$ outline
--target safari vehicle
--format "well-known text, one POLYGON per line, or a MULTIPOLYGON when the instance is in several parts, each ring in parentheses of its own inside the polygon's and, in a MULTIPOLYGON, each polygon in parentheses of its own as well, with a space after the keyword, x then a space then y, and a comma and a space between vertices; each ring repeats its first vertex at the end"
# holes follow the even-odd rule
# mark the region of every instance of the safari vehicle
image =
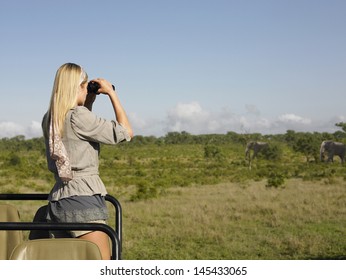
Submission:
POLYGON ((107 202, 112 204, 115 209, 115 224, 114 229, 110 226, 99 223, 47 223, 44 218, 47 205, 41 206, 36 212, 32 222, 24 222, 20 220, 20 214, 17 207, 8 202, 16 200, 22 201, 35 200, 47 200, 49 194, 43 194, 33 193, 31 194, 0 194, 0 260, 69 260, 78 259, 82 260, 91 259, 101 259, 101 255, 97 245, 89 241, 76 238, 49 238, 49 230, 92 230, 103 231, 109 236, 111 243, 112 260, 117 260, 121 259, 122 242, 122 209, 118 200, 112 196, 107 194, 105 198, 107 202), (24 238, 23 231, 29 231, 28 237, 24 238))

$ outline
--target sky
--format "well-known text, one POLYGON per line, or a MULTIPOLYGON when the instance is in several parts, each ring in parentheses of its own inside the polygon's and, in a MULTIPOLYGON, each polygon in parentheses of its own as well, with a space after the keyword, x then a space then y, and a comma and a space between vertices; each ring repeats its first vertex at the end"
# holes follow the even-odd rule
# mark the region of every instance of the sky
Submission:
MULTIPOLYGON (((184 131, 193 134, 225 133, 229 132, 273 134, 284 133, 288 130, 312 132, 334 132, 340 129, 334 123, 346 121, 346 81, 345 77, 346 55, 346 1, 340 0, 131 0, 124 1, 114 0, 78 0, 40 1, 13 0, 0 2, 0 95, 0 138, 23 135, 27 138, 42 137, 40 124, 43 115, 47 110, 56 71, 63 63, 72 62, 81 65, 91 78, 103 77, 114 84, 136 135, 151 136, 163 136, 172 131, 184 131)), ((114 112, 107 96, 97 96, 93 111, 101 117, 114 120, 114 112)))

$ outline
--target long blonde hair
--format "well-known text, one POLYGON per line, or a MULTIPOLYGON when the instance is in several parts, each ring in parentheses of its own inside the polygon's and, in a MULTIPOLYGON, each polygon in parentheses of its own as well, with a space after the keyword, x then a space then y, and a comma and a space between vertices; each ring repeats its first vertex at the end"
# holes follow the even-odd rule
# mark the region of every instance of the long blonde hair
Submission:
POLYGON ((77 102, 78 95, 80 91, 80 86, 84 84, 88 81, 88 77, 86 73, 78 64, 71 63, 64 64, 57 70, 52 91, 49 108, 46 117, 44 121, 45 135, 47 136, 49 129, 50 121, 52 122, 55 132, 59 133, 59 137, 63 137, 64 124, 66 116, 69 110, 76 106, 77 102))

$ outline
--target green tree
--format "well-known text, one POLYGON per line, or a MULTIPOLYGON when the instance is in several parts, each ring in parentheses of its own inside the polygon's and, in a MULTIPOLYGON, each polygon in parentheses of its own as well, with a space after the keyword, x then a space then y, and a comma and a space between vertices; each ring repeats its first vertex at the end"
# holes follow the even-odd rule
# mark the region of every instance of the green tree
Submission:
POLYGON ((341 122, 334 124, 339 127, 345 132, 346 132, 346 123, 344 122, 341 122))
POLYGON ((294 151, 302 153, 306 158, 307 162, 309 162, 312 157, 316 162, 318 159, 318 153, 319 149, 320 141, 319 137, 311 133, 300 133, 296 135, 295 140, 293 146, 294 151))
POLYGON ((282 151, 278 144, 272 143, 270 143, 267 148, 265 148, 262 152, 261 150, 260 157, 262 153, 262 156, 267 160, 278 160, 280 159, 282 155, 282 151))

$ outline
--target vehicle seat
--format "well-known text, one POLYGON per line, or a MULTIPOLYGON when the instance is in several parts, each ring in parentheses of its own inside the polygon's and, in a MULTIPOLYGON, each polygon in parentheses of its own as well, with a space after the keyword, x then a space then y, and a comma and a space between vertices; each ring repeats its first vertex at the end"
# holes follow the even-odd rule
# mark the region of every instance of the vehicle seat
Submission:
MULTIPOLYGON (((0 230, 0 260, 8 260, 12 251, 17 245, 23 241, 23 236, 22 231, 18 231, 8 230, 9 231, 0 230)), ((0 207, 0 222, 20 222, 20 217, 19 212, 15 206, 6 204, 1 204, 0 207)))
POLYGON ((15 247, 10 257, 10 260, 101 260, 102 258, 101 253, 97 245, 90 241, 74 238, 66 238, 60 239, 43 239, 31 240, 25 241, 15 247))

